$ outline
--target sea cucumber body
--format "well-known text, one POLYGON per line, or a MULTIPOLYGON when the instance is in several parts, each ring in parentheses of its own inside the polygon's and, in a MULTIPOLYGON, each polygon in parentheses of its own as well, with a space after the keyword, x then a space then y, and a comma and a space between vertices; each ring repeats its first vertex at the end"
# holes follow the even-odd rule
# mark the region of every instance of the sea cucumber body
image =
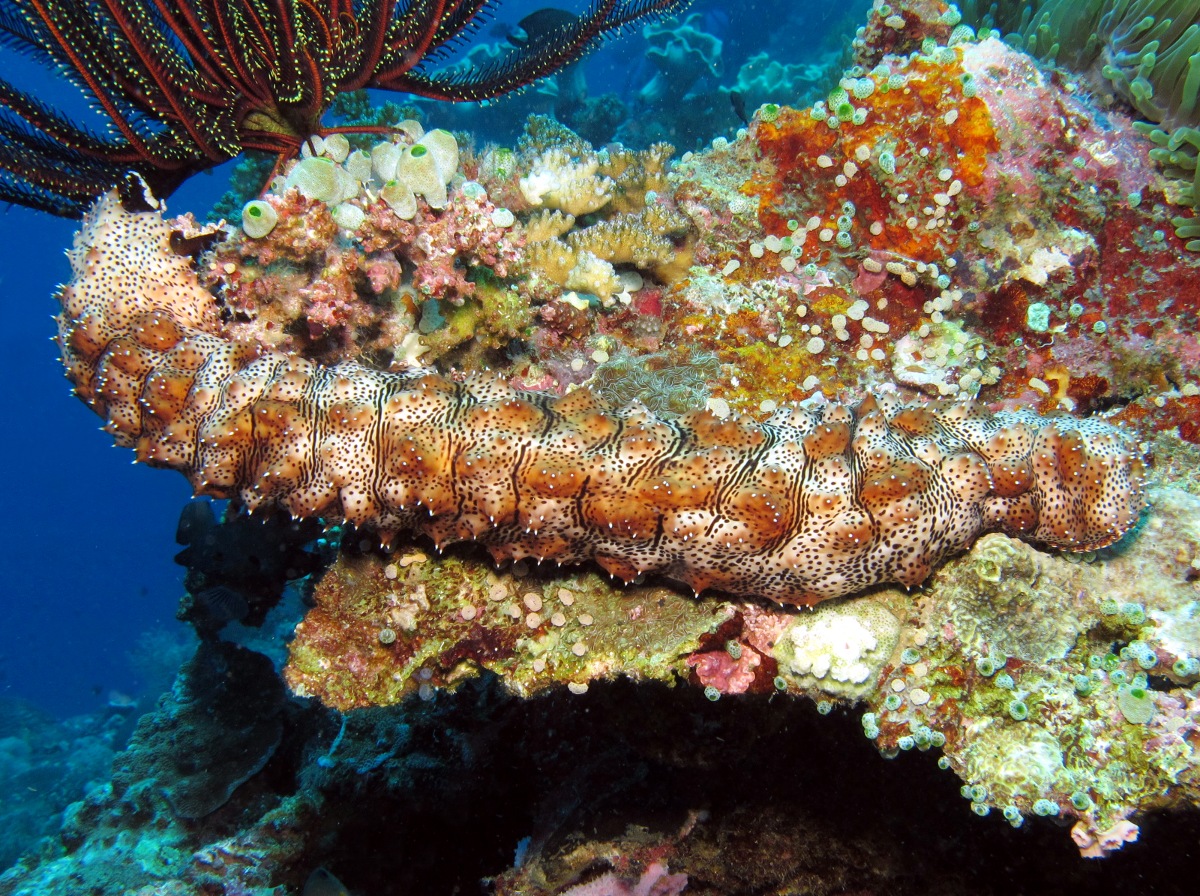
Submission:
POLYGON ((75 279, 63 288, 60 339, 64 362, 80 397, 102 416, 119 444, 134 447, 140 460, 185 472, 199 494, 237 498, 251 508, 277 506, 297 516, 339 517, 386 532, 415 529, 441 545, 470 538, 485 544, 498 561, 530 557, 566 562, 594 560, 623 580, 654 572, 685 582, 698 592, 710 588, 800 604, 848 594, 885 581, 918 585, 941 558, 967 547, 983 531, 998 530, 1069 550, 1091 550, 1116 540, 1135 522, 1141 509, 1141 462, 1125 434, 1102 421, 990 413, 975 404, 907 406, 894 399, 868 399, 859 405, 780 410, 767 423, 696 412, 672 421, 659 420, 639 405, 611 410, 585 388, 560 397, 515 391, 496 375, 470 375, 456 381, 432 373, 390 374, 347 363, 328 369, 282 353, 219 338, 214 297, 200 286, 189 260, 171 253, 171 227, 157 212, 129 212, 110 194, 88 215, 71 256, 75 279))

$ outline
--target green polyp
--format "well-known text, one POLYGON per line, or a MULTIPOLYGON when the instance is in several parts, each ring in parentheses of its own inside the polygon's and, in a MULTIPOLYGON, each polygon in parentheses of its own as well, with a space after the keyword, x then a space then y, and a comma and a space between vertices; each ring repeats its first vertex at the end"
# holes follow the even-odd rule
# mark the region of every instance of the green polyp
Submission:
POLYGON ((1145 611, 1143 606, 1137 603, 1131 602, 1120 605, 1120 611, 1122 621, 1129 625, 1138 626, 1142 625, 1146 619, 1145 611))
POLYGON ((988 657, 982 657, 976 660, 976 667, 978 672, 985 677, 991 677, 997 670, 997 665, 994 660, 988 657))
POLYGON ((1057 816, 1060 810, 1057 804, 1045 798, 1036 801, 1032 807, 1034 814, 1043 817, 1057 816))

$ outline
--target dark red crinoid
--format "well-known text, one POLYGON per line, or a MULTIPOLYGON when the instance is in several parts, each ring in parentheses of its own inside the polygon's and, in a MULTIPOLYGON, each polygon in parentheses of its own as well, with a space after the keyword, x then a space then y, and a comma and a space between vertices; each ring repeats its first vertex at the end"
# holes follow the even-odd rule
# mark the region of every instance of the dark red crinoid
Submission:
POLYGON ((493 64, 478 68, 439 68, 449 53, 503 0, 73 0, 0 0, 0 44, 61 72, 89 95, 111 125, 106 134, 94 134, 59 110, 0 78, 0 199, 74 218, 130 169, 140 172, 158 195, 166 195, 190 175, 223 162, 250 148, 291 156, 307 135, 325 132, 320 119, 338 94, 365 88, 380 88, 451 101, 481 101, 523 87, 576 61, 604 38, 640 19, 676 10, 685 0, 594 0, 583 15, 563 15, 559 25, 516 47, 493 64))

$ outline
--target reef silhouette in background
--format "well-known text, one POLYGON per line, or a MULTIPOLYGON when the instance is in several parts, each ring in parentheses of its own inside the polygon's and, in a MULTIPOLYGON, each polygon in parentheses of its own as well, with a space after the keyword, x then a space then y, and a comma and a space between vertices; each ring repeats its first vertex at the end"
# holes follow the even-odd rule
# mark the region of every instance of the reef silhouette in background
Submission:
POLYGON ((99 135, 31 94, 0 77, 0 199, 67 217, 77 217, 130 168, 141 173, 159 196, 168 195, 191 175, 220 164, 250 148, 291 157, 307 136, 340 129, 322 127, 321 118, 339 94, 370 87, 450 101, 481 101, 520 89, 575 62, 605 38, 644 18, 676 11, 686 0, 594 0, 584 14, 567 17, 484 67, 442 70, 440 66, 504 0, 336 0, 320 4, 281 0, 117 0, 105 4, 46 0, 0 0, 0 44, 62 73, 87 94, 112 127, 99 135))

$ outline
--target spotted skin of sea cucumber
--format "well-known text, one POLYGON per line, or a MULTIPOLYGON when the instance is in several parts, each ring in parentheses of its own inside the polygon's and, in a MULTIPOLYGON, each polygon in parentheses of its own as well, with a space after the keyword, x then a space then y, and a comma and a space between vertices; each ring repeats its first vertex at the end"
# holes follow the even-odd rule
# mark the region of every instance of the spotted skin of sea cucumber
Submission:
POLYGON ((993 413, 973 404, 905 405, 898 400, 869 398, 860 405, 781 410, 766 422, 694 412, 674 421, 659 420, 638 404, 612 410, 586 388, 558 397, 514 390, 495 374, 450 379, 430 372, 388 373, 346 363, 328 369, 263 347, 232 343, 216 335, 217 302, 200 286, 190 260, 171 252, 171 226, 156 212, 129 212, 110 194, 90 213, 70 255, 75 278, 61 290, 60 343, 68 375, 119 445, 133 447, 142 462, 183 471, 199 494, 238 499, 251 509, 278 507, 298 517, 340 518, 387 533, 416 530, 441 545, 468 539, 484 544, 498 562, 530 557, 567 563, 593 560, 624 581, 651 572, 705 588, 805 605, 888 582, 917 586, 945 556, 964 550, 983 532, 996 530, 1065 550, 1092 550, 1114 542, 1135 523, 1142 508, 1142 463, 1128 436, 1105 422, 1020 413, 993 413))

